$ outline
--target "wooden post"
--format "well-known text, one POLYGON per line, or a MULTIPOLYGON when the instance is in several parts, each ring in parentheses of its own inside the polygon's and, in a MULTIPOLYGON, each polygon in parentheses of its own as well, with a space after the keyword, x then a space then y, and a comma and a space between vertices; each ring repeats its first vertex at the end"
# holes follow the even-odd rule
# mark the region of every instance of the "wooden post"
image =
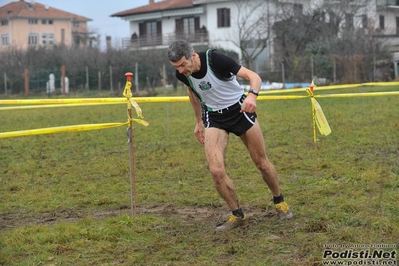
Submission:
POLYGON ((4 80, 5 94, 7 97, 7 75, 4 71, 4 80))
POLYGON ((139 91, 138 75, 138 62, 136 62, 135 65, 135 74, 136 72, 135 77, 135 81, 136 93, 140 92, 139 91))
POLYGON ((127 110, 129 119, 128 136, 129 149, 130 161, 130 173, 131 197, 131 201, 132 217, 136 216, 136 192, 135 175, 134 152, 134 136, 133 131, 132 108, 132 104, 130 101, 131 96, 132 98, 131 85, 131 84, 133 73, 129 72, 128 71, 125 75, 127 79, 124 92, 124 96, 127 97, 127 110))
POLYGON ((101 80, 101 71, 98 71, 98 90, 101 91, 101 85, 102 87, 101 80))
POLYGON ((29 94, 29 71, 28 69, 24 69, 24 77, 25 85, 24 83, 25 87, 25 96, 28 96, 29 94))
POLYGON ((333 54, 333 84, 336 84, 336 58, 333 54))
POLYGON ((85 88, 88 92, 89 90, 89 73, 87 65, 86 68, 86 81, 85 88))
POLYGON ((112 70, 112 66, 109 66, 110 76, 110 90, 112 94, 113 92, 113 80, 112 73, 113 75, 112 70))
POLYGON ((65 77, 66 76, 65 65, 62 65, 61 70, 61 77, 62 91, 62 95, 65 95, 66 94, 66 90, 65 77))
POLYGON ((314 65, 313 54, 311 57, 311 80, 315 79, 314 78, 314 65))
POLYGON ((284 60, 285 59, 281 60, 282 73, 282 77, 283 89, 285 89, 285 73, 284 64, 284 60))

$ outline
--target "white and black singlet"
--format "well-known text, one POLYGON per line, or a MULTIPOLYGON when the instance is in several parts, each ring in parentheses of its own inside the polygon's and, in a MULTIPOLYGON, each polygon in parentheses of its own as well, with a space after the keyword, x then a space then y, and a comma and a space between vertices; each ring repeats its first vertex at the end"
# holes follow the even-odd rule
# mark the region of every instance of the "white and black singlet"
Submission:
POLYGON ((214 50, 210 50, 203 52, 198 53, 201 61, 201 66, 200 70, 187 77, 176 71, 177 78, 191 88, 193 92, 199 99, 202 105, 202 120, 206 128, 215 127, 240 136, 253 126, 257 117, 256 113, 241 112, 241 106, 246 97, 244 90, 239 84, 236 79, 236 75, 241 67, 231 58, 214 50))
POLYGON ((201 66, 200 71, 194 73, 190 76, 187 77, 177 71, 176 72, 176 77, 192 89, 195 94, 200 100, 203 106, 209 111, 216 111, 230 106, 238 102, 243 94, 244 90, 237 81, 235 76, 241 67, 231 58, 215 50, 208 50, 205 52, 198 52, 201 62, 201 66))

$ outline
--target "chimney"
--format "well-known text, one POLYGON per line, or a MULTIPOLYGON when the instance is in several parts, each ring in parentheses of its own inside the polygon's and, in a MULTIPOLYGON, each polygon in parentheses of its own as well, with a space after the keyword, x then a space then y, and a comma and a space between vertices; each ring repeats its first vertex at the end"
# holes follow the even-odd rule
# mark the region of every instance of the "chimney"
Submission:
POLYGON ((106 36, 106 49, 108 50, 112 48, 111 43, 111 36, 106 36))
POLYGON ((149 0, 149 5, 150 5, 154 4, 154 0, 149 0))

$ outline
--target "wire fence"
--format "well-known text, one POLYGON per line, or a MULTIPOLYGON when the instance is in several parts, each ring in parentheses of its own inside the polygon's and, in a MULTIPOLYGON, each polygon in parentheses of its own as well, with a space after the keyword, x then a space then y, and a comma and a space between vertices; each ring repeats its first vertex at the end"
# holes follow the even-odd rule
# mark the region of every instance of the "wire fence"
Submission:
MULTIPOLYGON (((0 87, 0 95, 17 94, 25 93, 26 95, 33 94, 63 94, 63 86, 68 86, 68 92, 108 91, 113 95, 121 92, 124 82, 123 78, 126 71, 134 72, 133 91, 136 92, 151 89, 155 87, 170 86, 177 88, 180 84, 175 80, 173 73, 163 74, 161 70, 156 73, 144 69, 143 64, 137 63, 122 67, 118 65, 100 69, 91 67, 72 67, 65 69, 67 84, 63 84, 61 68, 43 69, 27 69, 19 74, 3 72, 3 81, 0 87)), ((351 84, 380 81, 391 81, 396 78, 398 70, 396 63, 389 60, 376 60, 369 56, 358 55, 345 57, 339 56, 307 56, 297 57, 293 60, 276 63, 273 69, 265 67, 258 72, 264 82, 296 83, 309 82, 314 79, 318 79, 318 85, 345 84, 351 84)))
POLYGON ((120 68, 118 67, 109 67, 108 71, 99 71, 86 67, 75 69, 70 71, 66 70, 65 78, 65 83, 63 83, 61 68, 59 69, 31 70, 27 69, 20 75, 17 76, 3 72, 3 86, 0 86, 0 94, 10 95, 13 94, 19 94, 25 92, 26 95, 31 94, 46 94, 53 95, 64 94, 63 86, 68 87, 67 92, 71 92, 108 91, 112 92, 116 91, 120 92, 123 85, 123 79, 115 78, 119 76, 120 68))

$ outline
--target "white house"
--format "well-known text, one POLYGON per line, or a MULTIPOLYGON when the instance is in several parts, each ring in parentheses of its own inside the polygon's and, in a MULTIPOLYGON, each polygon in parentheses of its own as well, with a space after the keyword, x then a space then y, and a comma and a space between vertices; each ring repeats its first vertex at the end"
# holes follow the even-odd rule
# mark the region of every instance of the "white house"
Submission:
MULTIPOLYGON (((240 1, 249 4, 246 9, 238 1, 220 0, 168 0, 157 2, 150 0, 148 5, 112 14, 111 16, 122 18, 130 23, 130 38, 126 38, 122 40, 122 47, 134 49, 165 48, 173 41, 177 39, 184 39, 188 40, 195 45, 203 45, 215 47, 221 47, 225 49, 235 51, 241 59, 240 42, 240 37, 237 33, 237 25, 239 16, 243 17, 247 20, 261 16, 264 9, 254 8, 257 4, 263 6, 264 1, 259 0, 247 1, 240 1), (253 8, 253 12, 249 13, 249 5, 253 8), (258 11, 258 15, 253 13, 258 11)), ((268 50, 265 50, 260 57, 264 62, 267 58, 268 50)), ((262 36, 257 35, 252 37, 261 38, 262 36)))
POLYGON ((330 11, 335 9, 344 19, 339 26, 348 26, 356 28, 364 28, 365 34, 369 34, 368 30, 373 29, 371 34, 385 41, 389 46, 394 58, 399 58, 399 0, 266 0, 167 0, 159 1, 149 0, 148 5, 112 14, 111 17, 119 17, 130 23, 130 37, 122 39, 122 47, 130 49, 152 49, 166 48, 173 41, 177 39, 186 39, 195 45, 204 45, 212 47, 219 47, 235 51, 242 59, 242 55, 239 45, 244 44, 245 49, 256 49, 256 45, 263 41, 267 40, 267 46, 252 67, 257 72, 266 61, 269 67, 273 67, 270 59, 273 55, 273 44, 274 38, 272 30, 273 24, 281 18, 280 14, 289 10, 293 12, 311 13, 322 6, 326 9, 326 20, 335 19, 330 11), (262 16, 263 20, 254 20, 262 16), (253 22, 257 27, 250 26, 253 22))

